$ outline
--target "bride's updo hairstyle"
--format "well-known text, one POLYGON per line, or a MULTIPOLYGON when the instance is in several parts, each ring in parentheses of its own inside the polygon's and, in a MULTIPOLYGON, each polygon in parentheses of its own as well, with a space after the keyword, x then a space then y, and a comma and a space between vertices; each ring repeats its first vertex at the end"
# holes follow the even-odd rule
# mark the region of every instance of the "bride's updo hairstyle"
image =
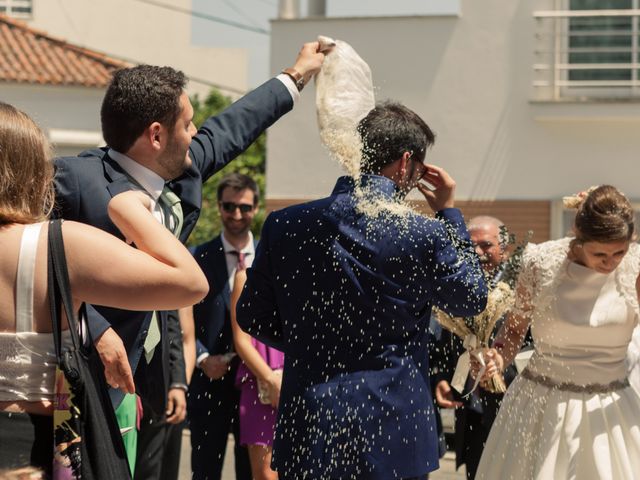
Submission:
POLYGON ((634 234, 634 211, 628 199, 614 187, 609 185, 602 185, 590 191, 579 205, 574 224, 574 230, 576 237, 574 241, 580 244, 588 242, 596 242, 603 243, 621 241, 630 241, 634 234))
POLYGON ((27 224, 44 220, 51 211, 54 201, 53 178, 54 174, 49 143, 43 132, 28 115, 10 105, 0 101, 0 225, 15 223, 27 224))

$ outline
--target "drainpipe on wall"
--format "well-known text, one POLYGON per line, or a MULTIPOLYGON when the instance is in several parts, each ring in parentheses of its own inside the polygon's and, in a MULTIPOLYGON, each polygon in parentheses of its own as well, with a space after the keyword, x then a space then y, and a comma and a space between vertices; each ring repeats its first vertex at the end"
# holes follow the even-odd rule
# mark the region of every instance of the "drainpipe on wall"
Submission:
POLYGON ((326 17, 326 0, 308 0, 308 17, 326 17))
POLYGON ((300 17, 300 5, 299 0, 279 0, 279 10, 278 19, 296 19, 300 17))

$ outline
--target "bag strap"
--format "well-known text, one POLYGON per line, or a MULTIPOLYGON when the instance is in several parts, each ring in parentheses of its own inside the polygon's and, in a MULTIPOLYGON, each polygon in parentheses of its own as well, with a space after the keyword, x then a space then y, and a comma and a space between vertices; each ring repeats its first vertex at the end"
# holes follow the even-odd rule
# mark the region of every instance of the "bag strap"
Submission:
POLYGON ((15 300, 16 306, 15 316, 16 318, 16 332, 34 332, 33 317, 33 300, 36 257, 40 232, 43 223, 25 225, 22 236, 18 262, 15 300))
POLYGON ((61 334, 61 306, 64 307, 67 317, 74 350, 78 350, 80 346, 78 321, 74 312, 63 241, 61 225, 62 221, 58 219, 49 222, 48 241, 48 281, 50 312, 53 326, 54 343, 58 362, 62 362, 61 334))

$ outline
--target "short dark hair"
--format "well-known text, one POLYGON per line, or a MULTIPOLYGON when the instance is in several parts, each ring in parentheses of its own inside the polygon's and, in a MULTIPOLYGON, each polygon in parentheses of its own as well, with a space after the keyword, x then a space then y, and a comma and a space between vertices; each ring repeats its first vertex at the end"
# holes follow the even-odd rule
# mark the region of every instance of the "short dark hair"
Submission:
POLYGON ((163 67, 147 65, 140 65, 135 67, 118 70, 114 75, 107 89, 101 108, 102 133, 107 145, 120 152, 125 153, 132 147, 136 140, 150 124, 157 121, 166 126, 172 131, 181 110, 179 102, 187 82, 184 73, 167 66, 163 67))
POLYGON ((254 179, 246 175, 234 172, 227 175, 222 179, 218 185, 217 192, 217 200, 221 202, 223 191, 228 188, 231 188, 237 191, 241 191, 245 189, 250 189, 254 195, 254 206, 258 204, 259 196, 259 188, 254 179))
POLYGON ((413 159, 420 162, 424 160, 427 148, 435 142, 435 135, 427 124, 414 112, 401 104, 393 102, 385 102, 377 105, 359 123, 357 129, 362 141, 362 171, 366 173, 380 173, 383 167, 399 159, 406 152, 410 152, 413 159))

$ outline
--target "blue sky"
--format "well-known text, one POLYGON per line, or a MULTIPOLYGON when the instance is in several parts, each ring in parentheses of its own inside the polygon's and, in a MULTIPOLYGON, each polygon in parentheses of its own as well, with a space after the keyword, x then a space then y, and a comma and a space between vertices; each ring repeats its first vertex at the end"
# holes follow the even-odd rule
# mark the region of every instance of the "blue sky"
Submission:
MULTIPOLYGON (((194 17, 192 21, 192 42, 197 45, 249 49, 249 87, 253 88, 269 78, 269 35, 253 32, 194 17)), ((327 16, 334 16, 416 15, 458 13, 460 0, 327 0, 327 16)), ((278 0, 193 0, 192 10, 269 31, 270 27, 269 20, 275 18, 278 12, 278 0)), ((305 16, 307 1, 301 0, 301 13, 305 16)))

